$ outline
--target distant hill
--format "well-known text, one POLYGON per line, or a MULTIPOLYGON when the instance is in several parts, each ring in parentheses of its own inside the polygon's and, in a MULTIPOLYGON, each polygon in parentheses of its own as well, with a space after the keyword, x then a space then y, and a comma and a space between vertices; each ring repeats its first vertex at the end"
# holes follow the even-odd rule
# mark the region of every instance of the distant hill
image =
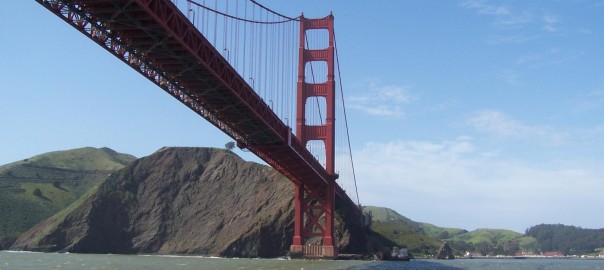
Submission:
POLYGON ((419 222, 414 221, 404 216, 389 208, 371 206, 367 206, 363 208, 365 212, 371 212, 373 221, 383 222, 392 221, 400 221, 405 224, 411 227, 416 231, 421 232, 426 235, 432 238, 439 239, 447 239, 454 236, 468 232, 467 230, 455 228, 451 228, 439 227, 432 224, 419 222))
POLYGON ((527 229, 526 234, 533 237, 538 241, 542 251, 557 251, 567 255, 577 255, 598 253, 604 251, 604 229, 586 229, 578 227, 559 224, 540 224, 527 229))
POLYGON ((439 227, 435 225, 428 223, 419 223, 419 225, 423 232, 427 235, 433 238, 444 240, 460 235, 461 235, 469 232, 465 229, 453 228, 439 227))
POLYGON ((537 241, 533 238, 510 230, 500 229, 478 229, 473 231, 456 235, 445 240, 449 242, 455 249, 479 253, 483 255, 514 255, 518 252, 534 252, 539 249, 537 241))
MULTIPOLYGON (((274 169, 252 162, 247 162, 228 150, 211 148, 163 148, 149 156, 136 160, 124 168, 111 174, 94 192, 82 198, 64 210, 39 224, 21 236, 11 248, 19 250, 62 251, 86 253, 116 253, 197 254, 219 256, 254 257, 269 257, 282 256, 288 253, 293 238, 293 184, 274 169)), ((336 200, 336 237, 341 253, 365 253, 365 231, 359 225, 360 216, 354 216, 354 209, 347 209, 336 200)))
POLYGON ((87 147, 77 149, 52 152, 39 155, 23 160, 0 166, 0 218, 0 239, 15 237, 41 221, 49 217, 69 205, 97 184, 99 180, 103 179, 110 173, 121 168, 137 158, 131 155, 119 153, 108 148, 98 148, 87 147))
POLYGON ((374 237, 372 245, 379 245, 383 247, 388 247, 397 246, 403 248, 408 248, 411 253, 416 256, 426 256, 433 255, 442 243, 440 240, 430 236, 425 233, 422 228, 422 224, 411 220, 403 216, 391 209, 383 207, 369 206, 364 206, 364 212, 371 213, 372 219, 371 227, 374 237))
POLYGON ((524 236, 521 234, 510 230, 498 229, 477 229, 477 230, 456 235, 446 239, 452 241, 462 241, 474 244, 485 242, 489 244, 494 246, 500 243, 519 239, 524 236))
POLYGON ((400 247, 406 247, 413 253, 420 256, 424 255, 426 256, 433 255, 443 242, 447 242, 452 246, 457 256, 462 256, 466 251, 482 253, 484 255, 513 255, 518 251, 533 251, 539 249, 539 245, 535 238, 508 230, 498 229, 481 229, 470 232, 466 230, 457 228, 448 228, 440 227, 427 223, 416 222, 402 215, 391 209, 383 207, 367 206, 363 211, 372 213, 372 231, 376 234, 385 238, 381 243, 383 245, 388 244, 394 244, 400 247))

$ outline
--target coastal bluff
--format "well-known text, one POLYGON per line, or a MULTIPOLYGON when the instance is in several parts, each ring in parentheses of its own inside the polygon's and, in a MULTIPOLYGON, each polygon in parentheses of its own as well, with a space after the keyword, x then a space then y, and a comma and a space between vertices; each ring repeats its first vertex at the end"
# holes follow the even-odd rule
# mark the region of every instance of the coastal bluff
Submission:
MULTIPOLYGON (((291 182, 271 167, 243 160, 231 151, 213 148, 174 148, 161 148, 151 155, 134 161, 124 168, 109 175, 93 191, 62 211, 32 228, 17 239, 10 249, 55 252, 131 254, 184 254, 235 257, 277 257, 287 255, 293 236, 294 186, 291 182)), ((366 253, 365 231, 357 220, 356 211, 347 208, 337 201, 336 236, 340 251, 344 253, 366 253)))

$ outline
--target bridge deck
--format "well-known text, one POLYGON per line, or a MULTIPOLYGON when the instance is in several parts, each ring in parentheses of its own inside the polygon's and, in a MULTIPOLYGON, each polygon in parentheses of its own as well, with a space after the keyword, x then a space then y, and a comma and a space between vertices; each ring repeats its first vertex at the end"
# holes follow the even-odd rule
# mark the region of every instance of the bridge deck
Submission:
MULTIPOLYGON (((36 0, 70 24, 159 86, 237 141, 239 145, 247 148, 292 180, 303 184, 312 192, 318 192, 324 188, 329 181, 335 181, 335 176, 329 174, 291 132, 290 128, 286 126, 210 43, 178 9, 174 4, 166 0, 36 0)), ((340 186, 336 184, 336 192, 338 196, 352 202, 340 186)))

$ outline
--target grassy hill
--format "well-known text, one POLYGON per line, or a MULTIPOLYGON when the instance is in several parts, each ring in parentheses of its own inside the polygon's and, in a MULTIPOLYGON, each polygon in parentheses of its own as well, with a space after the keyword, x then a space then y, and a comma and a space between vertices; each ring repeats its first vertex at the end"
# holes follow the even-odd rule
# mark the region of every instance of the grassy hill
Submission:
POLYGON ((524 235, 513 231, 501 229, 479 229, 477 230, 457 235, 446 240, 455 241, 463 241, 468 243, 477 244, 484 242, 494 246, 498 244, 522 238, 524 235))
POLYGON ((365 212, 371 212, 372 216, 372 220, 381 222, 392 221, 399 221, 411 227, 416 231, 421 232, 427 236, 437 239, 447 239, 454 236, 469 232, 467 230, 456 228, 451 228, 439 227, 432 224, 426 223, 416 222, 406 217, 401 215, 395 211, 391 209, 383 207, 367 206, 363 208, 365 212))
POLYGON ((526 236, 522 234, 509 230, 499 229, 479 229, 474 231, 456 235, 450 238, 446 239, 446 241, 450 242, 454 249, 477 252, 483 255, 513 255, 517 252, 522 251, 530 251, 535 252, 540 248, 535 238, 526 236))
POLYGON ((381 248, 392 248, 392 246, 396 246, 404 248, 408 248, 410 252, 416 256, 425 256, 434 255, 442 243, 441 241, 426 234, 422 228, 422 224, 411 220, 403 216, 391 209, 383 207, 365 206, 363 212, 371 212, 372 218, 372 222, 371 226, 373 238, 382 239, 381 241, 375 241, 374 245, 381 245, 381 248))
MULTIPOLYGON (((10 171, 17 172, 25 172, 29 170, 23 169, 28 167, 47 168, 82 171, 114 171, 122 168, 127 164, 137 158, 131 155, 119 153, 109 148, 101 148, 86 147, 77 149, 51 152, 39 155, 23 160, 0 166, 0 176, 10 171)), ((28 176, 21 173, 19 176, 24 177, 28 176)))
POLYGON ((452 246, 457 256, 462 256, 466 251, 473 252, 478 252, 484 255, 489 254, 497 254, 513 255, 518 251, 533 251, 538 249, 539 245, 535 239, 513 231, 501 229, 481 229, 470 232, 464 229, 439 227, 432 224, 416 222, 401 215, 392 209, 381 207, 368 206, 363 208, 365 212, 371 212, 372 218, 372 233, 379 238, 384 238, 380 241, 375 241, 374 245, 380 245, 383 247, 389 245, 395 245, 408 248, 414 255, 434 255, 442 243, 447 242, 452 246))
POLYGON ((136 158, 130 155, 118 153, 108 148, 98 148, 87 147, 72 150, 52 152, 36 156, 23 160, 0 166, 0 237, 14 237, 59 211, 78 199, 98 182, 112 172, 122 168, 136 158))
POLYGON ((432 224, 426 223, 419 223, 419 225, 423 232, 427 235, 433 238, 444 240, 467 233, 468 233, 468 231, 464 229, 439 227, 432 224))

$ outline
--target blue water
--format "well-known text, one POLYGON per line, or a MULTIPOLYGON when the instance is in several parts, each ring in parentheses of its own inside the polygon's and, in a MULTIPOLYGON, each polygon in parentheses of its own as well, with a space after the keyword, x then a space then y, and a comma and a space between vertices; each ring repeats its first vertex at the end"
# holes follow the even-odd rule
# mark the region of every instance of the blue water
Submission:
POLYGON ((16 252, 0 251, 0 270, 23 269, 126 269, 130 270, 143 269, 147 270, 160 269, 296 269, 304 270, 323 269, 385 269, 452 270, 504 269, 509 270, 592 270, 604 269, 604 260, 564 259, 527 259, 523 260, 503 259, 481 259, 471 260, 463 259, 447 261, 433 260, 412 260, 408 262, 347 261, 315 260, 255 259, 235 259, 186 256, 161 256, 72 254, 16 252))

